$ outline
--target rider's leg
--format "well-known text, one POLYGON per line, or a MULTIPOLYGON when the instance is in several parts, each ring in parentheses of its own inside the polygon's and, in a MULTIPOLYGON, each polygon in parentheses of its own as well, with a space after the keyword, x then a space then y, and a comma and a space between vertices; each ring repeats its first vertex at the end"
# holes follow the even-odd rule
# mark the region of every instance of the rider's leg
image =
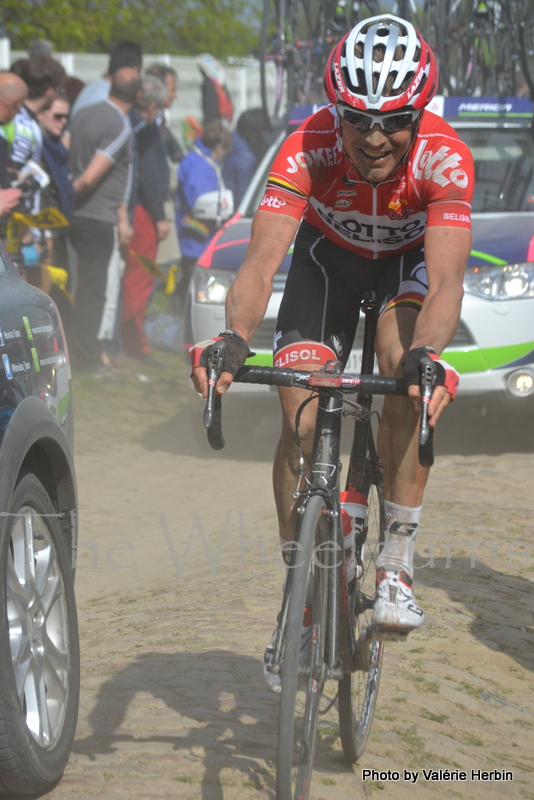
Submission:
MULTIPOLYGON (((378 435, 378 450, 384 466, 384 484, 386 519, 386 543, 377 560, 377 598, 372 622, 384 628, 408 630, 421 626, 424 616, 416 602, 412 591, 414 542, 417 532, 423 496, 429 470, 420 466, 418 458, 418 428, 419 416, 409 398, 387 397, 384 404, 378 435)), ((390 376, 403 377, 403 360, 411 346, 417 313, 413 308, 400 307, 385 312, 379 320, 376 341, 376 349, 380 374, 390 376)))
MULTIPOLYGON (((420 466, 418 458, 418 429, 419 415, 415 410, 413 403, 410 398, 394 397, 385 397, 378 434, 378 450, 384 466, 384 491, 386 499, 403 506, 416 507, 421 505, 425 486, 428 478, 429 470, 420 466)), ((380 375, 403 377, 403 361, 410 348, 417 316, 417 312, 411 308, 402 308, 387 310, 379 320, 376 339, 376 351, 380 375)))
MULTIPOLYGON (((298 388, 280 388, 279 393, 282 410, 282 429, 273 464, 273 487, 278 516, 280 535, 286 540, 293 540, 295 532, 298 506, 292 496, 299 484, 299 453, 295 440, 295 418, 299 407, 310 395, 309 391, 298 388)), ((314 400, 309 403, 302 413, 299 424, 299 436, 305 459, 310 459, 312 450, 318 401, 314 400)), ((310 365, 301 365, 294 368, 310 370, 310 365)))

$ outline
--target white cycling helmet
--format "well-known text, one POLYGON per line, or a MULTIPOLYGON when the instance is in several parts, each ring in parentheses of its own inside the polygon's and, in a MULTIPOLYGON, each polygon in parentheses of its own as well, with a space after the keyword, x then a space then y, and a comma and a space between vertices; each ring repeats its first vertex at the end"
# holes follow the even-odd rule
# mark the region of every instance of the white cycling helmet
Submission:
POLYGON ((434 56, 430 48, 410 22, 391 15, 380 15, 361 21, 337 44, 330 55, 325 72, 325 90, 330 102, 345 104, 362 111, 389 112, 406 108, 420 109, 426 106, 437 91, 438 71, 434 56))

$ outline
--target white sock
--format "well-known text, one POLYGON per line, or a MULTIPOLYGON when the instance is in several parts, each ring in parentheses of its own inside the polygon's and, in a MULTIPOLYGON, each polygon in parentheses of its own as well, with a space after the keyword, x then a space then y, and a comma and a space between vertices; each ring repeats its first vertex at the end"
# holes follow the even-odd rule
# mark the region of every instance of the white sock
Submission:
POLYGON ((385 544, 376 561, 377 569, 382 568, 399 572, 404 571, 413 579, 414 570, 413 565, 414 543, 417 533, 422 507, 407 507, 388 501, 384 501, 386 521, 385 534, 385 544))

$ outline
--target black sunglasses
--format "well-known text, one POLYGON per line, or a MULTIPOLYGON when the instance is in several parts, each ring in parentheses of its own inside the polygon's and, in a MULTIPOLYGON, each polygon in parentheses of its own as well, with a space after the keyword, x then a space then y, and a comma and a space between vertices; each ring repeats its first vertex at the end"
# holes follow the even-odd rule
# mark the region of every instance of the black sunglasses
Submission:
POLYGON ((384 132, 388 133, 393 133, 406 129, 421 114, 420 110, 410 110, 381 115, 369 114, 358 111, 339 103, 336 106, 339 116, 352 127, 363 132, 369 131, 375 124, 379 125, 384 132))
POLYGON ((53 113, 53 118, 58 121, 65 120, 66 122, 69 118, 69 114, 53 113))

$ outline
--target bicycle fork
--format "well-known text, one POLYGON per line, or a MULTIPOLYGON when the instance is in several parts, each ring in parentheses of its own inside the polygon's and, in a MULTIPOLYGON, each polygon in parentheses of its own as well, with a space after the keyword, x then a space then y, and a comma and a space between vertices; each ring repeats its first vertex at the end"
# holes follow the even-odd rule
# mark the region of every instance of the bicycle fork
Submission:
MULTIPOLYGON (((327 598, 326 630, 320 632, 312 631, 312 636, 316 636, 325 643, 325 651, 312 664, 298 668, 300 676, 312 677, 319 682, 332 678, 338 680, 342 678, 344 670, 338 654, 338 640, 341 590, 340 575, 345 569, 343 542, 339 501, 339 444, 342 408, 342 397, 340 392, 319 397, 317 434, 313 449, 308 487, 298 512, 301 519, 311 497, 319 495, 324 499, 325 531, 330 532, 318 542, 312 543, 310 564, 298 564, 302 549, 310 551, 308 544, 300 541, 301 524, 297 526, 295 546, 292 551, 284 593, 284 597, 270 671, 276 674, 280 672, 286 635, 289 602, 291 595, 294 570, 303 566, 311 571, 313 563, 326 573, 328 579, 327 598)), ((317 625, 317 620, 313 619, 312 625, 317 625)))

